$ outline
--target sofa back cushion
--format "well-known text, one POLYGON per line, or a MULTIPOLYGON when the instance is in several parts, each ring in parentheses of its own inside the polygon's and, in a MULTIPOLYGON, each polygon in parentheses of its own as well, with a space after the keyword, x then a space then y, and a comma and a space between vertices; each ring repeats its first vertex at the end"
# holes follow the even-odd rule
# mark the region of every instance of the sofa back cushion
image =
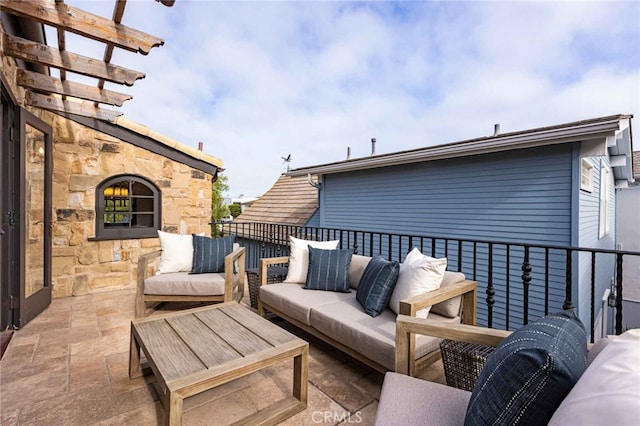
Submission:
POLYGON ((555 411, 586 369, 587 363, 587 336, 583 325, 572 309, 547 316, 522 327, 505 339, 501 343, 489 357, 474 387, 465 418, 465 425, 491 424, 512 425, 532 425, 547 424, 555 411))
POLYGON ((353 289, 357 289, 365 269, 368 264, 372 258, 368 256, 353 254, 352 256, 348 274, 350 287, 353 289))
POLYGON ((601 352, 597 355, 579 380, 554 413, 549 424, 551 426, 573 424, 625 425, 638 424, 640 413, 640 329, 631 329, 620 335, 601 340, 607 343, 599 345, 601 352))
MULTIPOLYGON (((431 312, 450 318, 459 317, 461 305, 461 296, 458 296, 432 306, 431 312)), ((445 271, 440 288, 446 287, 455 283, 465 280, 465 275, 460 272, 445 271)))

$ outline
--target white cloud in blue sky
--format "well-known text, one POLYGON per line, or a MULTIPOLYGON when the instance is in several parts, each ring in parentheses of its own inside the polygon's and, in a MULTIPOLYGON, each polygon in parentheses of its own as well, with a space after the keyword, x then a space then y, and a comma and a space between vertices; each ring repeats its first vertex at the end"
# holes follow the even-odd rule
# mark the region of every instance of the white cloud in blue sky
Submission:
MULTIPOLYGON (((223 158, 232 196, 259 196, 271 187, 285 167, 280 157, 292 154, 292 168, 343 160, 350 146, 353 158, 370 154, 370 138, 377 137, 377 154, 491 135, 494 123, 500 123, 503 133, 620 113, 635 114, 634 135, 640 135, 637 124, 640 113, 640 2, 315 2, 287 1, 233 2, 177 0, 171 9, 153 1, 128 1, 123 23, 165 39, 165 45, 144 56, 116 50, 113 63, 144 71, 148 76, 130 88, 107 87, 135 95, 122 109, 128 118, 194 147, 203 140, 206 153, 223 158)), ((110 17, 114 1, 67 1, 71 4, 110 17)))

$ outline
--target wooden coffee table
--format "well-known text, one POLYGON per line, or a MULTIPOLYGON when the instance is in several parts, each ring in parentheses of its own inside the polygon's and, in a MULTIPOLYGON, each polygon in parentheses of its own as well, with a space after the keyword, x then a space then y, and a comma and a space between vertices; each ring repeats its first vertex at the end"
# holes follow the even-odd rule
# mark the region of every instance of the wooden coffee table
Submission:
POLYGON ((165 412, 165 425, 181 425, 184 399, 282 361, 293 358, 293 395, 282 400, 241 420, 241 424, 276 424, 306 408, 308 385, 308 343, 275 325, 235 302, 229 302, 216 305, 147 318, 133 320, 131 324, 131 339, 129 373, 131 379, 141 376, 140 353, 142 349, 164 393, 161 397, 165 412))

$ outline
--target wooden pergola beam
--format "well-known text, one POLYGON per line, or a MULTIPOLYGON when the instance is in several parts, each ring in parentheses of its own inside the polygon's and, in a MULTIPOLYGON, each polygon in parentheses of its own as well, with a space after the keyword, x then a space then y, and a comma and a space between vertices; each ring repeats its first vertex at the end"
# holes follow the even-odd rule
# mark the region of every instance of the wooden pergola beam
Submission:
POLYGON ((125 94, 79 83, 67 80, 63 81, 57 78, 34 72, 19 69, 17 72, 17 81, 18 85, 31 89, 49 93, 55 93, 63 95, 116 106, 121 106, 127 100, 131 99, 133 96, 125 94))
POLYGON ((112 45, 133 52, 139 52, 145 55, 154 47, 163 45, 165 40, 102 17, 68 5, 62 2, 55 2, 44 0, 1 0, 0 5, 0 10, 10 14, 25 17, 38 22, 56 27, 94 40, 112 45))
POLYGON ((9 35, 5 33, 3 41, 4 52, 8 56, 22 59, 29 62, 38 63, 49 66, 108 81, 119 84, 124 84, 131 87, 137 79, 145 78, 145 74, 141 72, 110 64, 104 62, 96 59, 75 54, 66 51, 62 52, 57 49, 28 40, 9 35))
POLYGON ((56 97, 39 94, 29 91, 26 98, 27 104, 36 107, 56 111, 84 116, 106 121, 113 122, 119 116, 123 114, 121 112, 99 108, 95 107, 92 102, 77 102, 66 100, 56 97))

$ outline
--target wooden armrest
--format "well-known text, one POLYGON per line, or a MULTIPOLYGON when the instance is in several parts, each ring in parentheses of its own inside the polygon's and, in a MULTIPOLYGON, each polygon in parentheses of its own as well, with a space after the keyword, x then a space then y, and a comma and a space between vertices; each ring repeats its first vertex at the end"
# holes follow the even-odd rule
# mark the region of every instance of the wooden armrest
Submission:
POLYGON ((276 264, 280 264, 289 263, 289 256, 283 256, 281 257, 264 258, 260 259, 259 268, 259 280, 260 286, 267 284, 267 272, 268 266, 276 264))
POLYGON ((233 251, 225 257, 225 275, 230 271, 232 275, 238 274, 244 278, 245 266, 245 261, 246 249, 243 247, 239 247, 233 251), (234 268, 234 262, 238 266, 234 268))
POLYGON ((415 296, 400 301, 400 314, 415 316, 417 310, 439 303, 470 292, 475 292, 477 288, 477 283, 474 281, 468 280, 465 280, 431 291, 415 296))
POLYGON ((162 252, 161 250, 157 250, 152 252, 141 255, 138 258, 138 287, 141 291, 143 288, 145 278, 146 280, 147 274, 148 266, 154 259, 159 258, 162 252))
POLYGON ((491 346, 496 346, 505 338, 511 334, 511 331, 493 329, 463 324, 454 324, 448 323, 438 320, 417 318, 405 315, 398 315, 396 322, 396 372, 403 374, 409 374, 410 370, 410 365, 415 356, 415 350, 410 343, 412 335, 418 334, 431 336, 439 338, 447 339, 491 346))
POLYGON ((463 315, 463 323, 470 325, 476 325, 477 282, 469 280, 464 280, 453 284, 400 301, 400 314, 406 315, 415 316, 418 310, 453 298, 458 296, 462 296, 461 304, 460 308, 463 315))

